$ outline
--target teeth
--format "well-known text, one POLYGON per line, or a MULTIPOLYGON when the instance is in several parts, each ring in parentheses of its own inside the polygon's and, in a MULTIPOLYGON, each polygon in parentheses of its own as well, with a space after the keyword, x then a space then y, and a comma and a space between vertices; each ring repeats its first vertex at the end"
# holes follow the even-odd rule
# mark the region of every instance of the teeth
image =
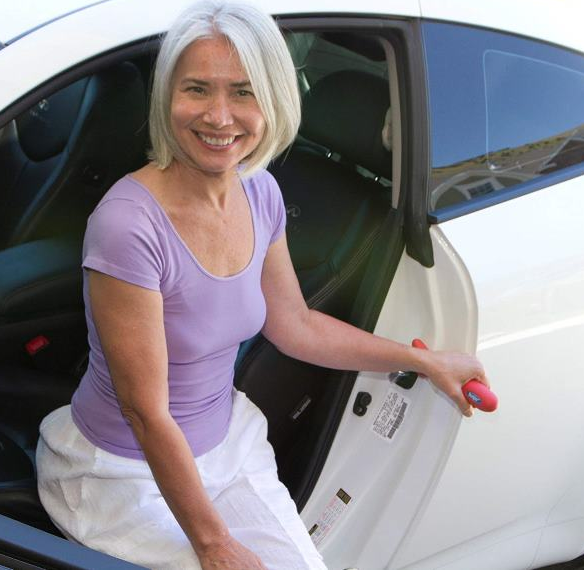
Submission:
POLYGON ((222 138, 208 137, 198 132, 197 134, 201 140, 208 144, 216 146, 226 146, 230 144, 235 140, 234 136, 226 138, 222 138))

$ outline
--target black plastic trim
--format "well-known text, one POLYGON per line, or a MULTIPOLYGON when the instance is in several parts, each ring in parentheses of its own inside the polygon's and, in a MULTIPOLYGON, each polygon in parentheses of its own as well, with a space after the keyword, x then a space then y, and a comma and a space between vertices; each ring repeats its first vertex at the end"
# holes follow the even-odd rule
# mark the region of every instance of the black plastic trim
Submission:
POLYGON ((43 570, 41 567, 24 562, 23 562, 12 557, 6 556, 0 553, 0 570, 43 570))
POLYGON ((580 176, 584 176, 584 163, 580 163, 563 169, 513 186, 507 189, 503 189, 487 195, 440 209, 433 212, 429 213, 427 217, 430 224, 439 224, 474 212, 479 211, 552 186, 580 176))
POLYGON ((428 208, 429 176, 431 161, 428 97, 427 90, 426 68, 420 20, 414 20, 406 30, 405 43, 406 56, 405 77, 400 82, 403 89, 400 95, 401 100, 403 121, 402 138, 403 159, 402 164, 402 190, 407 194, 407 202, 405 210, 405 241, 408 255, 426 267, 431 267, 435 264, 427 217, 428 208))
POLYGON ((4 516, 0 515, 0 553, 26 563, 50 569, 87 570, 143 570, 144 567, 129 563, 60 538, 4 516))

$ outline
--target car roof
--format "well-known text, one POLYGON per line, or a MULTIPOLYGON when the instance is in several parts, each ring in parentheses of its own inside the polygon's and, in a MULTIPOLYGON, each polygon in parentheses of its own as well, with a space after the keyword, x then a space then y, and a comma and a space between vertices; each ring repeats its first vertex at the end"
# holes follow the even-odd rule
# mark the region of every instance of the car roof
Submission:
MULTIPOLYGON (((400 16, 420 16, 430 19, 442 20, 486 27, 532 37, 584 51, 584 35, 581 30, 581 23, 584 19, 584 2, 580 0, 539 0, 535 3, 531 0, 492 0, 485 2, 462 0, 365 0, 248 0, 275 14, 313 14, 317 13, 358 14, 384 14, 400 16)), ((0 12, 0 42, 6 44, 11 43, 30 32, 78 11, 104 3, 132 6, 145 18, 149 17, 148 12, 160 13, 164 20, 164 13, 158 0, 50 0, 13 0, 5 3, 0 12)), ((170 12, 176 12, 178 7, 190 4, 195 0, 165 0, 164 5, 170 12)))
POLYGON ((13 0, 4 2, 0 14, 0 42, 5 45, 13 42, 34 30, 62 17, 92 5, 98 4, 109 0, 49 0, 13 0))
MULTIPOLYGON (((0 50, 0 74, 3 78, 3 88, 0 92, 0 110, 27 93, 33 86, 38 85, 86 60, 115 49, 148 38, 157 38, 192 0, 104 0, 91 2, 87 0, 57 0, 62 8, 65 2, 75 3, 76 9, 66 17, 58 16, 49 23, 41 23, 49 16, 37 17, 37 28, 23 35, 6 48, 0 50), (18 74, 12 73, 15 68, 20 69, 18 74), (39 58, 38 53, 50 55, 39 58)), ((424 18, 448 21, 497 29, 565 46, 584 53, 584 35, 581 30, 583 0, 493 0, 485 2, 461 0, 334 0, 246 0, 275 15, 317 16, 326 14, 347 15, 357 18, 365 16, 424 18)), ((19 28, 21 34, 34 23, 31 15, 27 21, 23 18, 19 28)), ((34 0, 11 0, 15 3, 36 4, 34 0)), ((36 0, 41 5, 44 0, 36 0)))

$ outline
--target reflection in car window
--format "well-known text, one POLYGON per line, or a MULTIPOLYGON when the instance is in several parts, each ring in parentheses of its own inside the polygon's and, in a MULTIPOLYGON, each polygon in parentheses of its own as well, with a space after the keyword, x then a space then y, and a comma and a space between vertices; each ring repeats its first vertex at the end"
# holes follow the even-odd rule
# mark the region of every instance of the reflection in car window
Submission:
POLYGON ((436 23, 425 23, 424 31, 430 95, 432 144, 431 209, 436 210, 467 200, 478 198, 567 167, 584 162, 584 57, 576 53, 533 41, 479 29, 436 23))

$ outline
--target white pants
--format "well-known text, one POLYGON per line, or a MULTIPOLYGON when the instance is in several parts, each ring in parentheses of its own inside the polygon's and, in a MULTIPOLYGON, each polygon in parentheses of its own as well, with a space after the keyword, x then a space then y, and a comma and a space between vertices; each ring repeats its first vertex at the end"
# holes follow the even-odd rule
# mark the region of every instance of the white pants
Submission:
MULTIPOLYGON (((196 570, 201 568, 194 550, 161 495, 146 461, 117 456, 93 445, 81 434, 71 419, 70 406, 65 406, 53 412, 42 421, 37 456, 38 480, 41 501, 54 523, 66 537, 95 549, 149 568, 159 570, 196 570)), ((273 451, 267 440, 267 425, 264 415, 243 393, 234 391, 233 412, 228 434, 222 443, 195 460, 205 488, 233 537, 258 555, 269 570, 326 570, 322 558, 314 546, 286 488, 278 479, 273 451)))

